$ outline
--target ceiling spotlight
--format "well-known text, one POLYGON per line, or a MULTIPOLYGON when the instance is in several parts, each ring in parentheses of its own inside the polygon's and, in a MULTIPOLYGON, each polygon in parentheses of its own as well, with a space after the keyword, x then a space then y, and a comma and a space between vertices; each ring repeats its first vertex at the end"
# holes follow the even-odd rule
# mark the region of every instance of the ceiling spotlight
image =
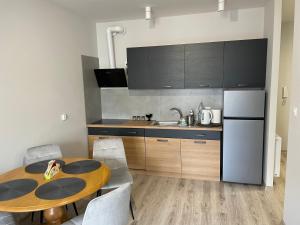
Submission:
POLYGON ((151 20, 152 18, 152 8, 150 6, 146 6, 145 9, 145 19, 147 20, 151 20))
POLYGON ((226 10, 225 9, 225 0, 218 0, 218 11, 217 9, 218 12, 226 10))

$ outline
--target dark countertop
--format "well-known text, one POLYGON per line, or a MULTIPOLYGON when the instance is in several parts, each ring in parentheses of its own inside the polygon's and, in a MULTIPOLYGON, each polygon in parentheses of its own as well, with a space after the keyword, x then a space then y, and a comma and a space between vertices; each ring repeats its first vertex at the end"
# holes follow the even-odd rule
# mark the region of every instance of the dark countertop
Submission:
POLYGON ((221 125, 197 126, 199 125, 181 127, 172 125, 173 126, 166 126, 154 125, 156 121, 136 120, 116 119, 101 119, 103 120, 96 121, 90 124, 86 124, 88 128, 97 127, 102 128, 100 127, 113 128, 129 128, 158 129, 168 129, 189 130, 200 130, 217 131, 221 131, 223 130, 222 125, 221 125))
POLYGON ((122 124, 127 122, 130 120, 122 119, 103 119, 96 121, 91 124, 104 124, 102 125, 106 124, 109 125, 118 124, 122 124))

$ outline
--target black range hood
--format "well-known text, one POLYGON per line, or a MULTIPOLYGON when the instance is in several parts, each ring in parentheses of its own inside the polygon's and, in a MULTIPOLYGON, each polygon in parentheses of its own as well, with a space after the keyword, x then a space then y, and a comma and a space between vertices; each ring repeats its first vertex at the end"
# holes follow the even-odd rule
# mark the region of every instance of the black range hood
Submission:
POLYGON ((127 81, 125 73, 125 70, 122 68, 116 68, 114 69, 96 69, 94 70, 98 85, 100 88, 105 87, 127 87, 127 81))

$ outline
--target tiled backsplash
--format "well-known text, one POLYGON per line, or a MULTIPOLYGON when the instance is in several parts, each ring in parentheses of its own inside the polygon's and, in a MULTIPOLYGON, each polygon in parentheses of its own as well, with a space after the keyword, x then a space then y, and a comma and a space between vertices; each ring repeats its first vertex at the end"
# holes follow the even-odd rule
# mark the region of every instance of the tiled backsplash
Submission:
POLYGON ((162 90, 129 90, 126 88, 106 88, 101 90, 102 118, 106 119, 110 118, 115 119, 129 119, 134 115, 144 115, 148 113, 152 113, 155 120, 178 120, 179 118, 178 113, 168 110, 173 107, 178 107, 183 111, 184 115, 188 114, 189 110, 192 109, 196 112, 201 100, 205 106, 209 106, 213 108, 223 108, 223 89, 184 89, 162 90))

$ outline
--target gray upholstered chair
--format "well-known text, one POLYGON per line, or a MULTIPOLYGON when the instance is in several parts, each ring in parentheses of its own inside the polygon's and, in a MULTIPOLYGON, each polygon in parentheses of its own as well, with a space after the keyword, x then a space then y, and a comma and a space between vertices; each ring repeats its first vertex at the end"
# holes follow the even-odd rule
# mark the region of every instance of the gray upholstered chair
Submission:
POLYGON ((27 151, 24 158, 24 164, 25 166, 36 162, 47 160, 62 158, 62 153, 60 148, 58 145, 50 144, 48 145, 46 145, 38 146, 27 149, 27 151))
MULTIPOLYGON (((110 138, 106 139, 96 140, 95 139, 93 149, 93 158, 97 160, 103 161, 107 165, 108 165, 111 170, 111 177, 108 183, 104 186, 101 189, 97 194, 101 194, 101 190, 108 190, 120 187, 123 184, 128 183, 133 184, 133 179, 128 169, 126 157, 123 143, 122 138, 110 138)), ((130 201, 130 208, 133 220, 134 216, 132 205, 132 201, 130 201)))
POLYGON ((88 205, 84 215, 81 215, 70 220, 62 224, 65 225, 127 225, 128 223, 129 204, 130 198, 131 186, 128 182, 127 184, 122 185, 118 188, 104 195, 94 199, 90 201, 88 205))
POLYGON ((15 219, 14 218, 12 214, 11 213, 1 212, 0 213, 0 225, 16 225, 15 219))
MULTIPOLYGON (((49 144, 47 145, 43 145, 34 147, 27 149, 26 153, 24 157, 24 163, 23 161, 24 166, 26 166, 30 164, 46 160, 59 159, 63 157, 62 152, 59 146, 54 144, 49 144)), ((75 203, 73 203, 73 207, 76 214, 78 217, 78 213, 77 208, 75 203)), ((40 220, 41 224, 43 221, 43 213, 41 210, 41 215, 40 220)), ((34 213, 32 213, 32 222, 34 219, 34 213)))

